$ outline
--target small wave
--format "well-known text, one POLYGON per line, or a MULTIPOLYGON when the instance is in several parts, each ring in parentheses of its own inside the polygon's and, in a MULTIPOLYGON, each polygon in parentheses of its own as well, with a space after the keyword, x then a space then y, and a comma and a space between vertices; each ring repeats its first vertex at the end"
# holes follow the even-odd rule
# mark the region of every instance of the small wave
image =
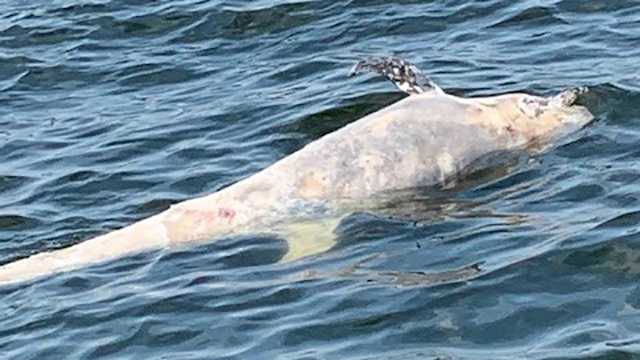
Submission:
POLYGON ((567 22, 556 16, 555 12, 552 8, 539 6, 537 7, 528 7, 517 12, 509 14, 508 18, 502 19, 488 28, 519 27, 525 27, 529 28, 538 24, 544 24, 544 26, 549 26, 567 24, 567 22))

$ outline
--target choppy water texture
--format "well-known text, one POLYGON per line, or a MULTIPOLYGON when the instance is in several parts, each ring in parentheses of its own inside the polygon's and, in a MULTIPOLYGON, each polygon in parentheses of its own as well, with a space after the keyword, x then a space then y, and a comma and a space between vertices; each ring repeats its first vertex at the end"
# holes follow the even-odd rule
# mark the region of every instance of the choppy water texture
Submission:
POLYGON ((349 67, 362 56, 396 54, 412 60, 452 93, 471 96, 522 90, 545 94, 573 85, 587 85, 593 90, 586 102, 597 115, 596 123, 538 157, 488 170, 449 188, 408 193, 391 205, 396 215, 355 214, 340 224, 340 244, 328 253, 289 264, 278 264, 286 245, 271 237, 235 238, 188 249, 142 254, 24 285, 0 289, 0 358, 31 359, 213 359, 630 359, 640 352, 640 168, 639 81, 640 5, 636 1, 582 0, 542 1, 229 1, 7 0, 0 4, 0 264, 43 250, 67 246, 158 212, 175 202, 220 189, 263 168, 314 139, 403 97, 381 78, 346 78, 349 67))

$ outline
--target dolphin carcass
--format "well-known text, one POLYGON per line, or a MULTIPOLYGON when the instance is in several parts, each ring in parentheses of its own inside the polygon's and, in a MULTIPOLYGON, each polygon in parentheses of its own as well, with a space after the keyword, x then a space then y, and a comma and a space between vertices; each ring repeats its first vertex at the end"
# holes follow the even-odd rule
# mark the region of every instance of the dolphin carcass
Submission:
POLYGON ((165 211, 126 227, 63 249, 40 253, 0 266, 0 284, 19 282, 144 251, 199 242, 236 234, 271 233, 286 239, 289 249, 284 260, 291 260, 329 249, 335 242, 334 228, 342 218, 352 212, 365 210, 369 200, 381 193, 393 190, 436 185, 472 166, 478 160, 489 154, 526 149, 533 144, 546 143, 582 127, 592 120, 594 116, 584 107, 574 103, 583 89, 570 89, 548 98, 519 93, 488 97, 464 98, 445 93, 414 66, 398 58, 375 58, 358 63, 352 72, 372 71, 386 76, 410 96, 354 122, 309 144, 261 171, 213 194, 175 204, 165 211))

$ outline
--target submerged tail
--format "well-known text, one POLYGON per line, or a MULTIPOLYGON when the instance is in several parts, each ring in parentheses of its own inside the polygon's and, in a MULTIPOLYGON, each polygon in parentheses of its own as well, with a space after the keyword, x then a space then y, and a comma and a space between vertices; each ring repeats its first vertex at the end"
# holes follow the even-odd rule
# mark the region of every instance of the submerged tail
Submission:
MULTIPOLYGON (((0 286, 33 280, 38 278, 72 270, 129 255, 175 245, 191 243, 208 239, 212 240, 228 234, 253 232, 242 226, 233 226, 233 212, 216 210, 215 212, 200 210, 189 207, 174 206, 169 210, 121 229, 66 248, 38 254, 0 266, 0 286)), ((289 246, 289 251, 281 261, 291 261, 328 250, 335 244, 335 229, 341 218, 321 219, 286 223, 272 229, 264 228, 262 232, 271 233, 286 240, 289 246)))
POLYGON ((163 247, 168 243, 163 224, 159 220, 159 215, 152 217, 124 228, 83 242, 66 248, 38 254, 0 266, 0 285, 7 285, 32 280, 49 275, 72 270, 89 265, 104 262, 119 257, 163 247))

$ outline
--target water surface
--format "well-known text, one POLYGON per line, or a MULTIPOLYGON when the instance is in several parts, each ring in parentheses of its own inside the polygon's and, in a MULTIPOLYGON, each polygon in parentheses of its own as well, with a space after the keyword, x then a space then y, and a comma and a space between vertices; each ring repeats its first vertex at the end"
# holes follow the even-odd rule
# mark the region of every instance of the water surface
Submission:
POLYGON ((577 0, 535 1, 217 1, 173 0, 160 2, 104 0, 46 1, 7 0, 0 4, 0 263, 76 243, 159 212, 175 202, 215 191, 254 173, 325 134, 403 97, 388 83, 375 77, 346 78, 350 66, 363 56, 396 54, 413 61, 453 94, 471 96, 520 91, 549 94, 568 86, 587 85, 593 92, 585 99, 598 121, 539 156, 494 168, 449 188, 412 192, 390 204, 394 212, 353 214, 339 226, 340 244, 328 253, 287 264, 277 263, 287 248, 281 240, 262 236, 234 238, 183 250, 142 254, 23 285, 0 289, 0 357, 10 359, 121 359, 125 358, 226 359, 632 359, 640 352, 640 173, 639 78, 640 4, 634 1, 577 0))

